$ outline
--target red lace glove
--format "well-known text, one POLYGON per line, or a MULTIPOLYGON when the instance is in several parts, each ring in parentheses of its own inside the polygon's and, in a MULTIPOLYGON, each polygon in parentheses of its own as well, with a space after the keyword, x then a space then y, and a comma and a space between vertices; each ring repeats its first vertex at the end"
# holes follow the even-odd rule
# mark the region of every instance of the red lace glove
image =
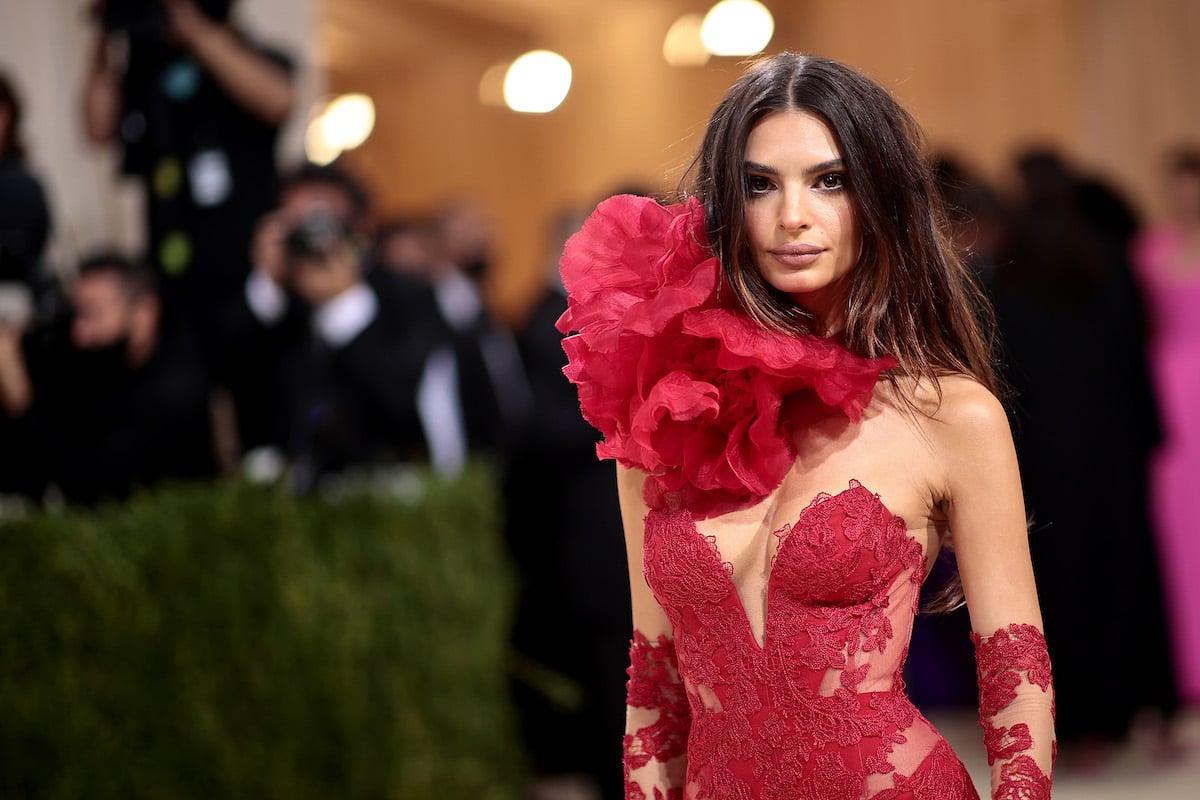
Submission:
POLYGON ((1035 626, 1012 624, 985 637, 973 633, 971 637, 975 646, 980 703, 980 724, 992 772, 991 783, 993 800, 1050 800, 1056 745, 1054 737, 1054 699, 1049 658, 1044 634, 1035 626))
POLYGON ((685 780, 687 739, 691 720, 686 692, 678 673, 674 642, 662 634, 654 643, 636 630, 631 645, 627 687, 627 731, 624 741, 625 800, 683 800, 683 785, 685 780))

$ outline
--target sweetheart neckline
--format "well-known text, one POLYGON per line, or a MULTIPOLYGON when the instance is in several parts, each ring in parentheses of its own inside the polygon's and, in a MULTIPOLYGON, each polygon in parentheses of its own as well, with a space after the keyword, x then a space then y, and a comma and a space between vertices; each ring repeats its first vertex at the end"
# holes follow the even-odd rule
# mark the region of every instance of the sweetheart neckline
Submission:
MULTIPOLYGON (((758 655, 764 655, 767 651, 772 615, 772 588, 776 572, 775 564, 791 536, 791 532, 816 508, 829 502, 837 501, 857 491, 865 491, 871 500, 886 513, 889 519, 884 524, 885 529, 890 526, 891 519, 904 519, 891 511, 878 493, 873 492, 856 479, 851 479, 847 488, 834 492, 819 492, 796 516, 795 521, 772 531, 772 535, 780 537, 780 542, 771 558, 764 586, 766 593, 763 611, 763 629, 761 643, 751 623, 745 602, 733 578, 733 565, 723 557, 713 535, 705 535, 697 528, 695 517, 686 509, 666 513, 670 516, 686 517, 688 530, 707 545, 706 550, 712 554, 727 590, 732 594, 749 640, 758 655), (786 527, 788 533, 780 535, 786 527)), ((917 539, 907 535, 907 524, 903 536, 913 545, 920 549, 923 562, 926 558, 925 549, 917 539)))

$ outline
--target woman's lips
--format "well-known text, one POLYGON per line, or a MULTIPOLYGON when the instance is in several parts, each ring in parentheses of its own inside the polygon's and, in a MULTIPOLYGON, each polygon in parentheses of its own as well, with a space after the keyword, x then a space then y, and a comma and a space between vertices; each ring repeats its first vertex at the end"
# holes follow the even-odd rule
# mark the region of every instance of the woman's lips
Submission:
POLYGON ((786 266, 801 267, 811 265, 826 250, 822 247, 808 244, 799 243, 778 246, 767 251, 778 261, 786 266))

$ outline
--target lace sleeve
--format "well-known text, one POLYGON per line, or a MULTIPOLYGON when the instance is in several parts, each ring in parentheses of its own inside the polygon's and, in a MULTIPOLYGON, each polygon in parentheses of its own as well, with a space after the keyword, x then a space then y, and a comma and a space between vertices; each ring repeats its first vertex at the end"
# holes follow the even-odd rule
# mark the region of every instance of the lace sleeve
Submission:
POLYGON ((685 779, 687 738, 690 727, 690 714, 686 693, 678 673, 673 641, 664 635, 652 642, 639 631, 635 631, 631 646, 629 677, 627 685, 627 723, 623 746, 626 800, 683 800, 683 787, 685 779))
POLYGON ((972 634, 976 654, 980 704, 980 724, 991 770, 992 797, 996 800, 1050 800, 1056 745, 1054 734, 1054 699, 1049 658, 1044 634, 1036 626, 1012 624, 987 636, 972 634))

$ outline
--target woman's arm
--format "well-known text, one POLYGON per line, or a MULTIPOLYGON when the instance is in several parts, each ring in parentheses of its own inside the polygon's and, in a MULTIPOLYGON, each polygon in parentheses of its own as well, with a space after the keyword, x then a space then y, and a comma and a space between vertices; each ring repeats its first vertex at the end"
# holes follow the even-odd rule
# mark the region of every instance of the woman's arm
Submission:
POLYGON ((1018 467, 1007 418, 998 400, 979 384, 963 379, 951 379, 945 383, 938 438, 946 470, 944 502, 974 633, 980 694, 980 721, 992 771, 992 798, 1049 799, 1055 751, 1053 687, 1028 545, 1028 534, 1018 467))
POLYGON ((646 583, 643 571, 644 520, 648 512, 642 494, 645 474, 618 466, 618 488, 629 564, 634 629, 627 689, 627 719, 623 750, 627 798, 651 798, 655 800, 682 800, 686 769, 686 747, 691 718, 686 693, 678 672, 671 625, 646 583))

